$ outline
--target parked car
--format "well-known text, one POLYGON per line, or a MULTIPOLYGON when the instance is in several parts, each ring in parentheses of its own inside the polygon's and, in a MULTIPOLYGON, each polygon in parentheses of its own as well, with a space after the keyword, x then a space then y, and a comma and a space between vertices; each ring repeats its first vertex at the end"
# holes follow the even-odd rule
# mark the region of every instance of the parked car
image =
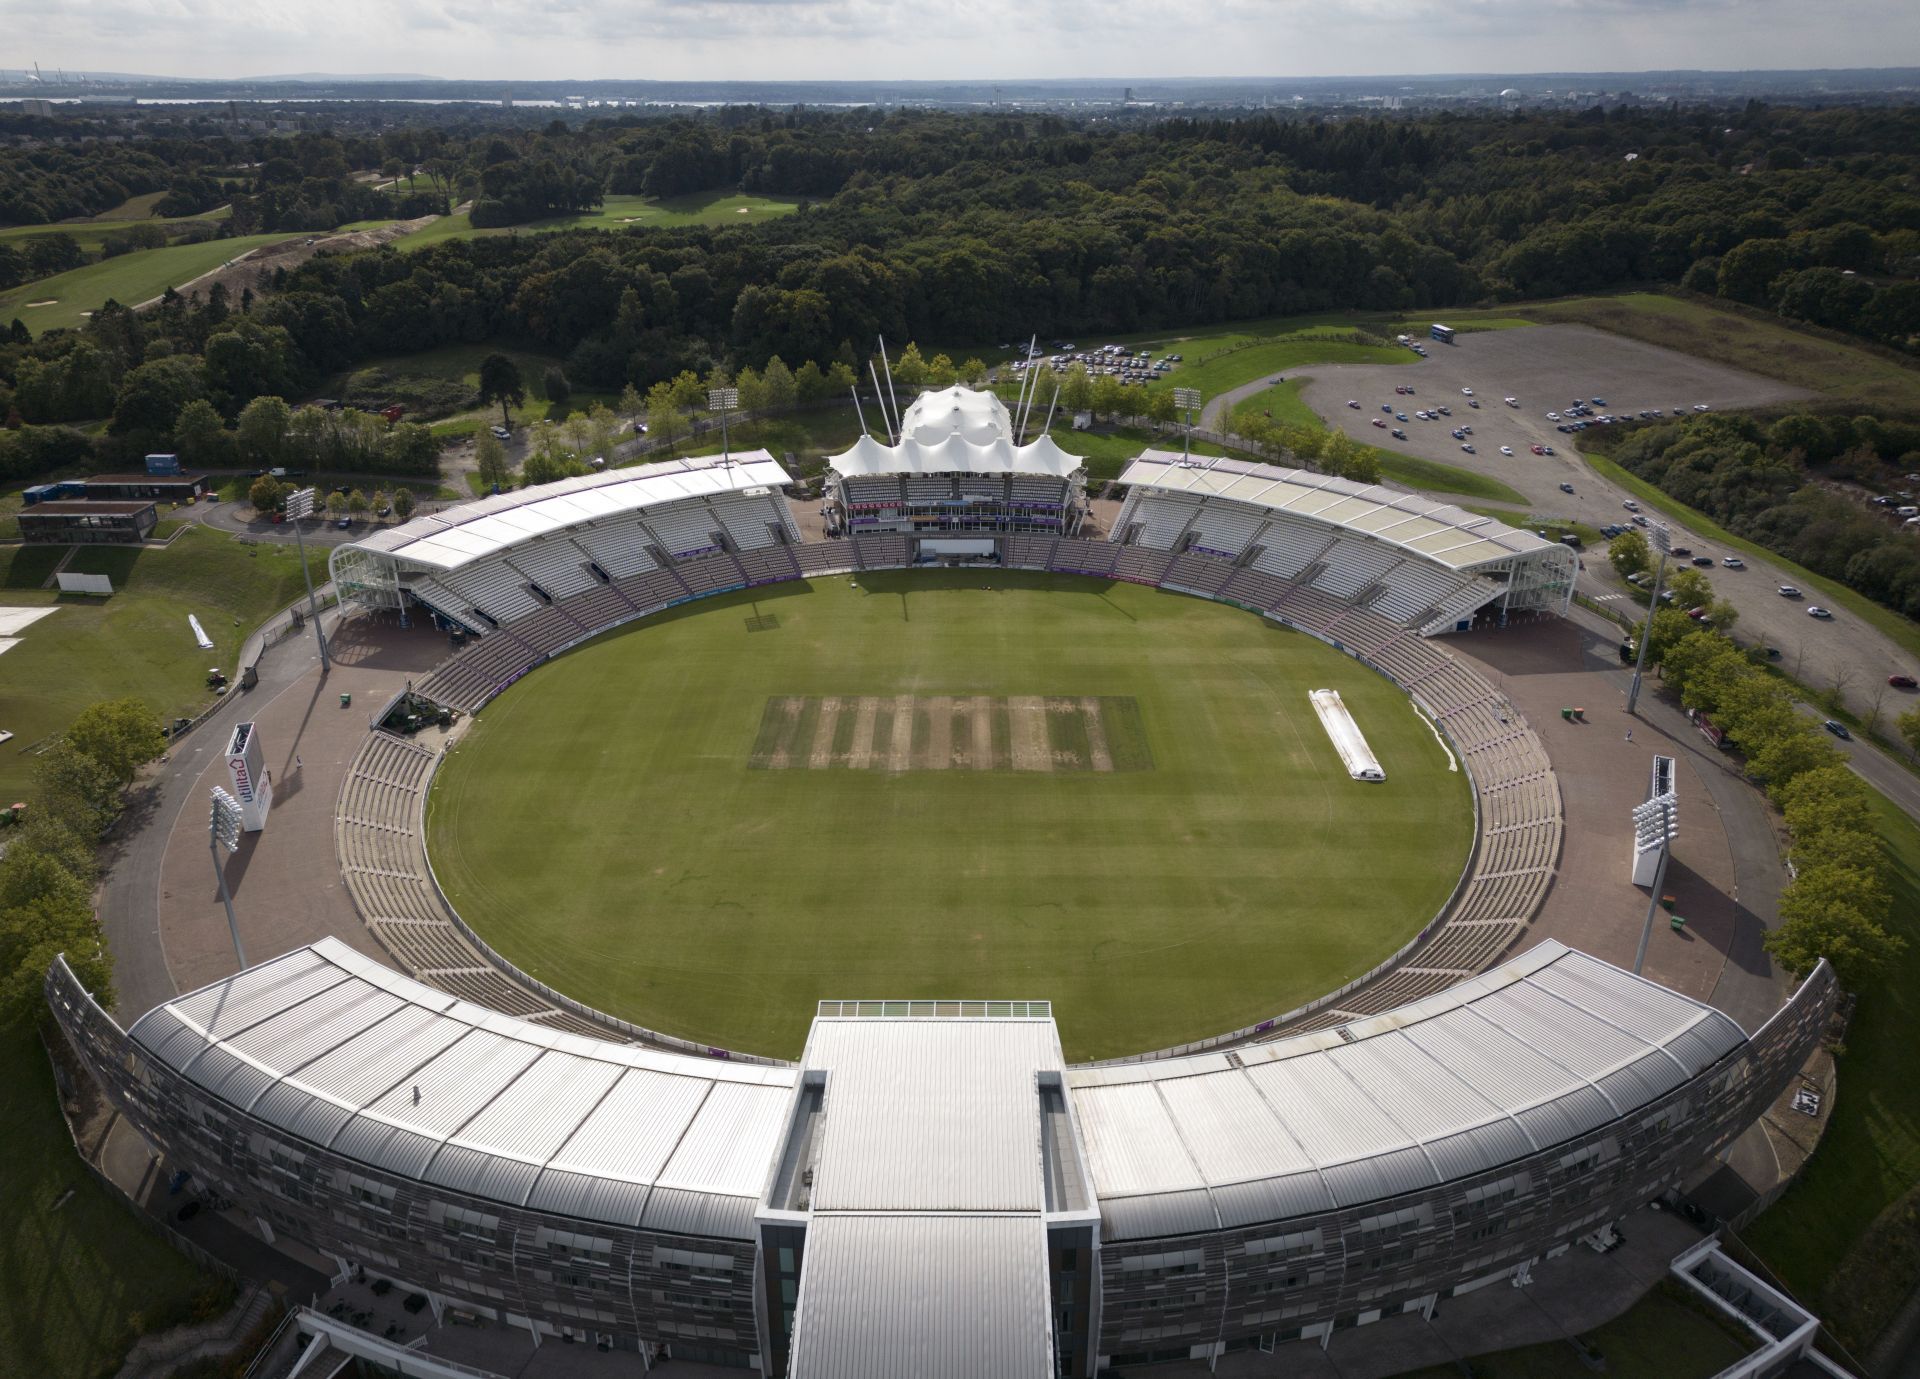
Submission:
POLYGON ((1623 501, 1623 508, 1629 511, 1638 511, 1639 505, 1636 500, 1628 499, 1623 501))
POLYGON ((1777 592, 1782 598, 1795 599, 1802 597, 1802 591, 1796 586, 1788 584, 1779 585, 1777 592))
POLYGON ((1539 456, 1544 454, 1544 449, 1541 445, 1536 443, 1529 447, 1532 454, 1539 456))
POLYGON ((1470 443, 1461 444, 1461 449, 1464 453, 1471 454, 1477 453, 1475 447, 1470 443))
POLYGON ((501 440, 506 440, 510 438, 511 433, 505 426, 495 424, 489 428, 492 435, 501 440))
POLYGON ((1542 453, 1547 456, 1554 456, 1556 453, 1551 445, 1542 445, 1542 453))
POLYGON ((1511 446, 1503 445, 1500 448, 1500 452, 1503 456, 1512 457, 1514 452, 1511 446))
POLYGON ((1842 740, 1851 740, 1851 733, 1843 723, 1833 719, 1823 720, 1823 726, 1829 733, 1842 740))
POLYGON ((1894 688, 1911 689, 1915 688, 1917 683, 1914 677, 1902 674, 1895 674, 1888 677, 1888 684, 1894 688))
POLYGON ((1372 419, 1372 426, 1383 429, 1387 426, 1385 419, 1381 417, 1376 417, 1372 419))
POLYGON ((1474 395, 1474 390, 1470 387, 1463 387, 1461 391, 1464 396, 1471 397, 1474 395))
POLYGON ((1407 440, 1407 434, 1403 429, 1396 427, 1390 432, 1394 439, 1403 440, 1407 440))
POLYGON ((1712 568, 1714 564, 1713 558, 1707 556, 1697 556, 1692 558, 1691 563, 1693 566, 1703 568, 1712 568))
POLYGON ((1729 556, 1722 559, 1721 565, 1728 569, 1740 570, 1744 568, 1744 562, 1739 556, 1729 556))
POLYGON ((1360 402, 1356 400, 1350 400, 1346 403, 1349 408, 1357 410, 1361 408, 1360 402))
POLYGON ((1560 492, 1571 494, 1575 492, 1574 486, 1570 483, 1564 482, 1559 485, 1560 492))
POLYGON ((1825 621, 1831 620, 1833 616, 1829 610, 1819 606, 1809 606, 1806 611, 1809 616, 1825 621))

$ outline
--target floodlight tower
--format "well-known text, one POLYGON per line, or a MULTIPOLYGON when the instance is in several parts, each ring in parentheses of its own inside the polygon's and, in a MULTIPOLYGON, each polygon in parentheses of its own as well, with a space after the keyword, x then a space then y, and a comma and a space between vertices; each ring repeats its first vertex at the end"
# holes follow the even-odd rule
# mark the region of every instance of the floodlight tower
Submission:
POLYGON ((1635 668, 1629 689, 1626 710, 1630 714, 1634 713, 1642 684, 1643 672, 1651 637, 1652 622, 1659 607, 1665 565, 1672 546, 1670 529, 1663 524, 1654 523, 1649 528, 1650 538, 1659 555, 1647 614, 1640 641, 1635 668))
POLYGON ((221 853, 223 848, 229 854, 237 850, 240 839, 242 810, 238 801, 224 789, 215 786, 211 793, 209 836, 210 853, 238 964, 243 971, 247 965, 231 897, 225 876, 221 853))
POLYGON ((1635 823, 1642 833, 1651 825, 1658 829, 1658 863, 1653 877, 1646 917, 1636 951, 1633 969, 1634 975, 1642 975, 1657 912, 1662 899, 1664 881, 1671 852, 1674 832, 1673 814, 1674 796, 1670 792, 1638 807, 1635 812, 1635 823), (1653 817, 1657 810, 1658 824, 1653 825, 1653 817))
POLYGON ((1186 422, 1184 430, 1183 459, 1190 460, 1190 447, 1194 413, 1200 409, 1202 402, 1200 390, 1190 387, 1178 387, 1173 390, 1174 399, 1177 409, 1186 414, 1186 422))
POLYGON ((330 658, 321 624, 320 614, 304 550, 304 541, 300 522, 313 514, 316 506, 317 490, 310 486, 293 491, 285 500, 285 512, 295 531, 309 604, 309 610, 321 661, 323 676, 330 668, 330 658))
POLYGON ((708 389, 708 410, 720 412, 723 432, 723 461, 730 462, 730 446, 727 421, 729 412, 738 407, 739 395, 737 387, 728 386, 708 389))

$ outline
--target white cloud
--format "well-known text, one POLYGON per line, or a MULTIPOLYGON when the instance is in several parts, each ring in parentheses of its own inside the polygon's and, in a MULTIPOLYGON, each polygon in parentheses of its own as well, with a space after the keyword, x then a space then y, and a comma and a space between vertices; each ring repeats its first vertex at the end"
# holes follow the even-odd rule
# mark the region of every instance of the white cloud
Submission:
POLYGON ((1920 62, 1920 8, 1905 0, 1833 0, 1814 11, 1792 0, 1156 0, 1145 5, 1094 0, 985 0, 942 7, 856 0, 401 0, 0 0, 0 31, 11 35, 9 60, 59 67, 194 76, 243 76, 295 71, 409 71, 501 81, 574 78, 747 79, 913 78, 982 80, 1045 77, 1264 76, 1418 73, 1847 67, 1920 62))

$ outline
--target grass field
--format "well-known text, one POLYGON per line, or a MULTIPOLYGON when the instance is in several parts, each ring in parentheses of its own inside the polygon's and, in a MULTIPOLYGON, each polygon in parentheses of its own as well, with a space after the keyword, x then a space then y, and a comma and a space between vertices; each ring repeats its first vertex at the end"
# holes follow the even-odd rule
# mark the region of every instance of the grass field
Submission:
POLYGON ((1914 1222, 1888 1222, 1885 1228, 1904 1240, 1904 1249, 1862 1245, 1881 1214, 1920 1183, 1920 1080, 1912 1075, 1913 1050, 1920 1041, 1920 827, 1877 793, 1872 795, 1883 848, 1890 861, 1894 899, 1890 927, 1907 941, 1907 948, 1879 979, 1862 988, 1837 1069, 1839 1090, 1823 1140, 1795 1186, 1745 1233, 1745 1242, 1857 1352, 1865 1349, 1920 1282, 1920 1258, 1913 1245, 1914 1222), (1863 1247, 1875 1267, 1841 1269, 1863 1247))
POLYGON ((19 317, 36 334, 52 328, 79 326, 87 314, 111 299, 131 307, 161 295, 170 287, 178 288, 256 246, 284 241, 288 235, 276 234, 237 237, 133 252, 91 264, 0 293, 0 321, 19 317))
POLYGON ((449 215, 396 242, 398 248, 412 250, 450 239, 520 233, 537 233, 574 229, 602 229, 667 228, 696 225, 712 226, 749 223, 790 213, 799 205, 796 200, 731 193, 712 192, 659 200, 638 196, 609 196, 598 210, 575 216, 546 219, 516 226, 475 229, 467 212, 449 215))
MULTIPOLYGON (((1730 1322, 1709 1313, 1705 1304, 1685 1293, 1680 1285, 1665 1280, 1638 1303, 1618 1318, 1581 1337, 1604 1357, 1604 1369, 1589 1370, 1569 1343, 1556 1342, 1475 1356, 1471 1361, 1471 1379, 1559 1379, 1599 1372, 1616 1379, 1711 1379, 1755 1349, 1753 1343, 1735 1330, 1730 1322)), ((1399 1379, 1460 1379, 1469 1371, 1449 1366, 1409 1372, 1399 1379)))
POLYGON ((59 604, 58 611, 30 626, 0 666, 0 724, 17 734, 0 752, 0 794, 18 800, 31 772, 27 748, 63 728, 80 710, 96 700, 137 693, 166 718, 191 714, 210 699, 203 682, 207 667, 218 664, 232 675, 243 638, 264 619, 299 596, 303 587, 296 553, 272 544, 244 544, 200 527, 183 532, 166 549, 94 548, 78 552, 68 570, 109 574, 117 591, 107 599, 39 591, 64 548, 8 548, 0 556, 12 556, 0 576, 0 603, 15 605, 59 604), (216 649, 199 650, 186 621, 196 613, 216 649))
MULTIPOLYGON (((442 769, 428 811, 437 874, 463 915, 515 962, 588 1003, 703 1042, 796 1056, 818 998, 854 995, 1052 998, 1069 1057, 1095 1057, 1171 1044, 1281 1013, 1365 971, 1415 933, 1449 894, 1471 841, 1468 787, 1401 692, 1341 653, 1239 611, 1131 585, 1064 577, 924 572, 815 582, 709 599, 605 638, 536 673, 492 703, 442 769), (750 762, 771 697, 1131 696, 1152 770, 755 770, 750 762), (1389 774, 1384 786, 1351 782, 1306 701, 1309 689, 1338 687, 1389 774)), ((835 750, 860 751, 878 724, 845 714, 830 738, 835 750)))
POLYGON ((1206 400, 1268 374, 1309 365, 1356 363, 1410 364, 1418 361, 1408 351, 1394 346, 1360 345, 1339 337, 1345 332, 1326 326, 1308 326, 1278 338, 1243 344, 1230 337, 1185 351, 1186 360, 1155 381, 1155 386, 1198 388, 1206 400))
POLYGON ((30 1025, 0 1031, 0 1150, 6 1166, 0 1177, 0 1305, 0 1374, 48 1379, 92 1379, 115 1372, 133 1338, 136 1313, 156 1322, 183 1319, 195 1296, 211 1283, 181 1255, 140 1228, 86 1172, 75 1153, 62 1120, 48 1060, 30 1025))

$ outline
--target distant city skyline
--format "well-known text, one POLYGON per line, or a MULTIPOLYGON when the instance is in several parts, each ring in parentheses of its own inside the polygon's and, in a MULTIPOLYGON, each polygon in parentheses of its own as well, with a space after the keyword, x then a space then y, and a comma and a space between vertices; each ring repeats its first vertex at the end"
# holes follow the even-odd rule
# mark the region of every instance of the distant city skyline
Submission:
POLYGON ((1606 72, 1877 67, 1920 64, 1920 7, 1907 0, 1833 0, 1813 12, 1793 0, 1206 0, 1134 6, 1060 0, 1042 7, 986 0, 964 11, 937 12, 873 0, 650 0, 604 8, 570 0, 410 0, 396 7, 367 0, 287 0, 267 7, 244 0, 0 0, 0 24, 12 34, 7 66, 237 79, 293 74, 407 73, 501 82, 572 79, 1011 80, 1042 78, 1261 78, 1606 72))

